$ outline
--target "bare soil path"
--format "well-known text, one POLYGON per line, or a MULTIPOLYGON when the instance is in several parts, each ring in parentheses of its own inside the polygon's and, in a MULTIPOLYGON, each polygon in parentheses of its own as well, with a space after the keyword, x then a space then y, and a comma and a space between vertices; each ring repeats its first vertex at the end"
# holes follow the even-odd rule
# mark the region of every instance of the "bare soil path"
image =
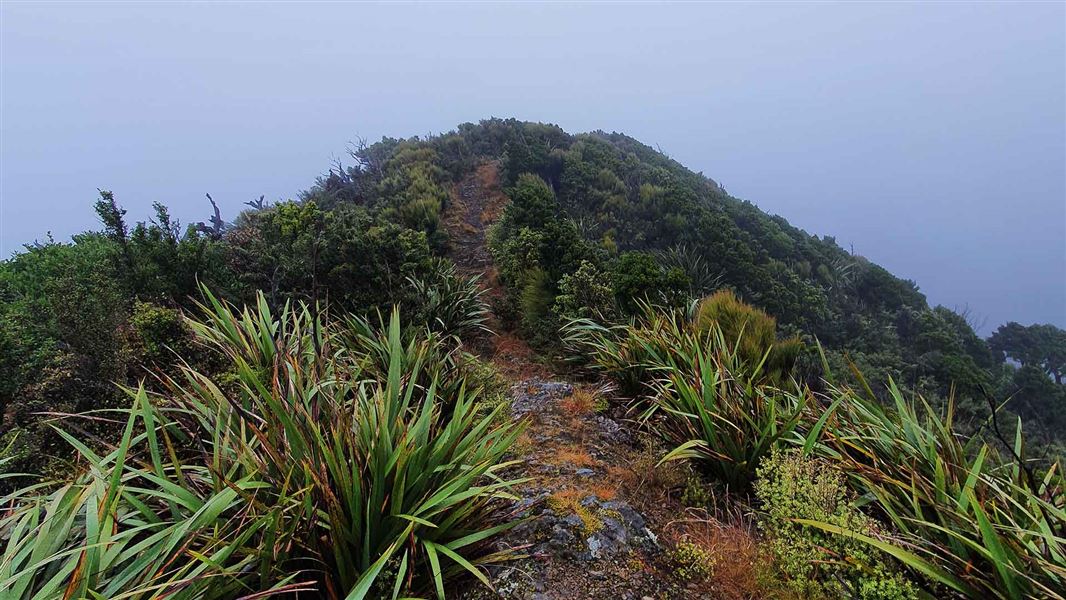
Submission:
MULTIPOLYGON (((500 217, 509 200, 502 190, 498 162, 484 162, 453 188, 449 203, 444 212, 443 223, 449 236, 450 256, 460 273, 467 276, 477 275, 485 292, 485 297, 490 306, 495 306, 503 300, 504 292, 497 278, 497 273, 487 241, 488 230, 500 217)), ((484 357, 492 361, 502 373, 510 378, 547 374, 547 370, 537 363, 535 354, 523 340, 501 322, 493 312, 486 325, 496 334, 475 342, 475 349, 484 357)))
MULTIPOLYGON (((599 391, 575 385, 536 361, 536 353, 493 314, 488 325, 497 334, 476 342, 476 350, 495 365, 510 383, 511 418, 528 420, 528 428, 513 451, 523 462, 507 475, 530 480, 515 491, 519 498, 512 508, 525 521, 498 541, 498 549, 515 551, 525 557, 489 569, 496 593, 476 583, 458 591, 463 599, 502 598, 524 600, 707 598, 695 585, 680 583, 661 535, 671 516, 654 497, 661 488, 654 480, 654 462, 641 454, 629 428, 605 415, 606 399, 599 391)), ((463 275, 479 275, 490 304, 503 296, 486 238, 490 226, 498 220, 509 200, 500 187, 498 163, 486 162, 455 186, 443 219, 451 243, 450 256, 463 275)))

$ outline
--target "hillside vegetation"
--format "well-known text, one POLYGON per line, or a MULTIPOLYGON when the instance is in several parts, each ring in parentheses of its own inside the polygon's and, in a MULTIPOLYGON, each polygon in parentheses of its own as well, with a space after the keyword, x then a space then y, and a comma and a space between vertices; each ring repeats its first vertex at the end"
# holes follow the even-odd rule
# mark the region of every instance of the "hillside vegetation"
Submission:
MULTIPOLYGON (((254 200, 229 222, 208 195, 214 216, 182 228, 161 204, 150 219, 133 224, 112 194, 103 190, 95 206, 101 229, 32 245, 0 264, 0 487, 5 509, 0 525, 0 596, 16 598, 390 598, 464 595, 483 585, 516 599, 545 591, 502 585, 500 566, 551 553, 561 568, 530 567, 541 575, 589 576, 562 563, 601 560, 618 577, 643 572, 638 595, 809 598, 1062 598, 1066 587, 1066 498, 1058 462, 1066 445, 1066 332, 1050 325, 1004 324, 986 341, 954 310, 929 304, 915 283, 730 195, 717 183, 621 133, 569 134, 552 125, 492 119, 435 137, 362 143, 293 201, 254 200), (617 536, 642 540, 626 560, 602 558, 605 524, 620 523, 617 536), (617 489, 591 486, 586 470, 628 483, 617 489), (740 554, 720 534, 727 529, 756 549, 740 554), (587 456, 589 439, 614 450, 587 456), (532 390, 543 390, 535 410, 525 404, 532 390), (669 512, 697 515, 679 525, 669 512), (554 375, 579 387, 543 381, 554 375)), ((548 580, 561 596, 591 584, 548 580)))

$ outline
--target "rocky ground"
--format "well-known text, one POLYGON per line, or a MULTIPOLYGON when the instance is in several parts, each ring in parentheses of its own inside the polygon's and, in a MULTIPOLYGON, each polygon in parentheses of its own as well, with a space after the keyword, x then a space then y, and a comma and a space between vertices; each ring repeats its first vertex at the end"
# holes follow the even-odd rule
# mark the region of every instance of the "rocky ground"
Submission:
POLYGON ((469 597, 496 597, 520 600, 594 598, 640 599, 685 597, 687 590, 669 575, 669 561, 658 534, 653 531, 644 515, 626 500, 625 478, 619 477, 619 459, 630 454, 632 443, 627 430, 615 421, 596 413, 597 395, 564 382, 535 378, 520 381, 511 386, 512 418, 529 420, 527 435, 516 451, 525 461, 513 475, 532 479, 517 490, 520 498, 514 507, 525 521, 498 541, 500 550, 511 549, 525 557, 489 570, 497 594, 485 591, 469 597))

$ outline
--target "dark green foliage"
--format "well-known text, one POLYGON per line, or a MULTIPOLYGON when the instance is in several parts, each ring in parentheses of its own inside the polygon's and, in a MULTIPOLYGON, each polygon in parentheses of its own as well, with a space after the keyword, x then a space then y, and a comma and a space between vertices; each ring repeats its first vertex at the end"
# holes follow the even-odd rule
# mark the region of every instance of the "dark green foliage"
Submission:
POLYGON ((1066 440, 1062 434, 1066 429, 1066 385, 1056 384, 1042 368, 1030 365, 1018 368, 1004 367, 1006 374, 995 398, 1006 399, 1006 410, 1024 419, 1027 436, 1032 443, 1034 459, 1055 459, 1066 455, 1066 440))
MULTIPOLYGON (((962 318, 943 308, 931 309, 913 282, 898 279, 882 268, 840 248, 832 238, 811 236, 749 203, 730 197, 717 183, 686 168, 653 149, 621 134, 599 132, 570 136, 551 126, 496 119, 461 126, 456 134, 423 142, 437 149, 501 160, 509 183, 514 183, 512 216, 502 221, 492 243, 503 283, 511 291, 510 310, 517 312, 517 296, 527 287, 524 273, 535 266, 545 270, 554 290, 566 297, 560 305, 569 316, 581 314, 581 307, 571 306, 573 294, 561 292, 562 277, 574 275, 584 259, 612 275, 612 289, 623 312, 635 311, 635 300, 651 293, 650 301, 660 302, 660 287, 682 287, 690 299, 724 286, 776 318, 782 330, 822 341, 835 361, 843 363, 845 355, 870 367, 869 374, 882 384, 890 376, 908 387, 942 399, 954 388, 962 411, 979 420, 982 384, 994 384, 998 373, 985 345, 962 318), (625 257, 630 252, 653 253, 667 278, 659 277, 647 259, 625 257), (538 184, 522 175, 528 171, 544 181, 538 184)), ((804 372, 816 386, 820 367, 809 362, 804 372)))
POLYGON ((125 324, 129 308, 114 258, 121 253, 113 242, 99 234, 82 234, 71 244, 48 243, 27 247, 25 252, 0 265, 0 317, 3 333, 0 337, 0 370, 6 375, 0 386, 0 407, 3 419, 0 459, 11 459, 0 465, 0 473, 40 472, 49 463, 68 454, 49 426, 42 424, 42 412, 62 413, 112 407, 118 395, 111 382, 125 380, 131 357, 125 324))
POLYGON ((551 287, 551 283, 546 271, 542 268, 536 267, 526 273, 519 297, 519 303, 522 327, 527 336, 542 344, 547 343, 551 340, 551 333, 558 328, 552 321, 553 315, 551 311, 553 301, 555 297, 551 287))
MULTIPOLYGON (((443 310, 445 327, 460 334, 476 328, 480 318, 476 290, 433 264, 430 237, 441 235, 436 226, 445 194, 437 182, 444 174, 430 162, 434 156, 413 148, 392 161, 376 190, 396 187, 389 200, 370 208, 346 204, 325 212, 312 201, 257 205, 229 226, 216 218, 213 228, 188 227, 184 232, 162 205, 156 204, 154 220, 127 226, 124 211, 110 192, 102 192, 96 208, 105 231, 78 235, 70 244, 51 242, 35 245, 0 265, 0 408, 3 412, 0 437, 0 471, 36 473, 70 454, 45 422, 43 413, 65 413, 114 408, 121 399, 114 383, 132 384, 149 371, 175 369, 174 350, 194 363, 203 357, 183 334, 179 309, 189 306, 199 283, 213 284, 224 297, 239 301, 254 299, 257 290, 265 290, 274 307, 295 298, 361 312, 400 303, 411 314, 432 323, 441 323, 429 312, 443 310)), ((105 440, 112 435, 105 421, 85 421, 84 428, 105 440)))
POLYGON ((573 221, 561 215, 554 193, 543 179, 530 174, 523 174, 510 192, 511 201, 490 234, 490 246, 499 271, 499 279, 506 287, 508 292, 506 312, 518 315, 522 330, 528 335, 538 337, 534 341, 540 344, 551 343, 558 325, 554 320, 553 306, 556 300, 558 282, 566 274, 574 272, 592 252, 588 244, 582 237, 573 221))
POLYGON ((719 287, 722 276, 721 272, 714 272, 708 263, 695 247, 684 245, 676 245, 656 253, 661 263, 668 269, 677 268, 687 276, 690 283, 689 292, 689 297, 701 297, 713 291, 719 287))
POLYGON ((133 335, 133 347, 145 365, 158 366, 172 366, 180 357, 199 363, 194 356, 197 352, 191 329, 185 324, 185 318, 179 310, 137 301, 130 316, 130 325, 133 335))
POLYGON ((559 283, 559 294, 556 299, 554 310, 560 317, 568 319, 579 318, 591 318, 604 322, 612 322, 618 311, 609 274, 598 269, 592 262, 585 260, 574 273, 563 275, 559 283))
POLYGON ((405 228, 366 208, 345 205, 331 211, 321 211, 314 202, 299 203, 285 202, 266 210, 246 214, 226 235, 230 265, 237 274, 236 297, 246 298, 257 289, 265 290, 273 304, 293 299, 328 301, 356 311, 385 306, 400 299, 411 278, 426 276, 432 269, 431 253, 425 232, 405 228))
POLYGON ((488 307, 482 299, 484 292, 479 283, 480 276, 464 277, 458 274, 453 264, 443 259, 435 259, 427 277, 410 279, 412 302, 415 306, 413 322, 417 324, 425 324, 432 332, 457 338, 465 338, 477 332, 489 332, 486 323, 489 311, 488 307))
POLYGON ((1039 325, 1023 326, 1015 322, 1011 322, 999 327, 989 339, 989 345, 996 353, 1016 361, 1022 365, 1041 368, 1059 384, 1063 384, 1063 377, 1066 373, 1066 331, 1049 324, 1039 325))
POLYGON ((669 306, 680 306, 684 304, 691 283, 687 275, 679 267, 665 268, 650 254, 635 252, 625 252, 614 262, 611 274, 613 289, 619 304, 626 313, 633 314, 638 310, 638 303, 642 301, 669 306))

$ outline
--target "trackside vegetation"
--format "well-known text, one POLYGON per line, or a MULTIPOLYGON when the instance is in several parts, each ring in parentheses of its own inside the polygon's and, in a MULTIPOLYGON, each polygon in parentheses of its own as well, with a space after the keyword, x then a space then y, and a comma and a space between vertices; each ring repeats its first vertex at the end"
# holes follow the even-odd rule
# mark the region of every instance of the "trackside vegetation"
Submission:
MULTIPOLYGON (((594 503, 641 502, 626 490, 658 481, 654 497, 705 513, 677 525, 640 569, 660 560, 679 590, 714 589, 718 578, 767 572, 765 587, 752 574, 732 598, 1065 598, 1066 589, 1066 332, 1051 324, 1004 323, 982 338, 971 314, 930 304, 915 282, 899 278, 828 236, 815 236, 728 193, 722 184, 621 133, 571 134, 554 125, 493 118, 428 137, 361 142, 293 199, 237 201, 206 196, 204 221, 181 224, 158 202, 150 215, 130 215, 107 189, 91 199, 100 223, 66 241, 45 237, 0 262, 0 597, 23 600, 327 598, 331 600, 441 598, 491 588, 497 564, 512 560, 522 548, 507 545, 520 505, 530 510, 524 449, 561 447, 566 458, 544 468, 609 474, 625 487, 598 486, 594 503), (715 514, 741 516, 703 536, 694 522, 715 514), (585 426, 592 424, 614 450, 588 453, 585 426), (508 412, 521 380, 538 408, 508 412), (555 411, 551 428, 525 430, 536 410, 555 411), (743 543, 722 544, 728 532, 746 536, 743 543)), ((566 487, 555 508, 585 509, 578 489, 566 487)))
POLYGON ((210 376, 185 366, 162 382, 160 392, 128 389, 130 407, 106 416, 125 420, 121 440, 101 453, 59 428, 88 469, 66 482, 42 482, 10 494, 5 501, 16 506, 0 522, 6 547, 0 569, 0 595, 10 598, 219 598, 275 596, 304 590, 345 599, 409 597, 416 594, 444 596, 444 581, 460 573, 484 580, 479 565, 506 558, 488 551, 487 540, 513 524, 496 513, 514 481, 496 475, 509 464, 503 457, 523 427, 477 412, 479 388, 447 364, 438 349, 447 342, 429 332, 405 330, 395 310, 380 329, 323 318, 305 303, 288 303, 275 314, 261 295, 256 305, 238 310, 207 293, 202 318, 191 323, 198 340, 227 364, 222 376, 210 376))

